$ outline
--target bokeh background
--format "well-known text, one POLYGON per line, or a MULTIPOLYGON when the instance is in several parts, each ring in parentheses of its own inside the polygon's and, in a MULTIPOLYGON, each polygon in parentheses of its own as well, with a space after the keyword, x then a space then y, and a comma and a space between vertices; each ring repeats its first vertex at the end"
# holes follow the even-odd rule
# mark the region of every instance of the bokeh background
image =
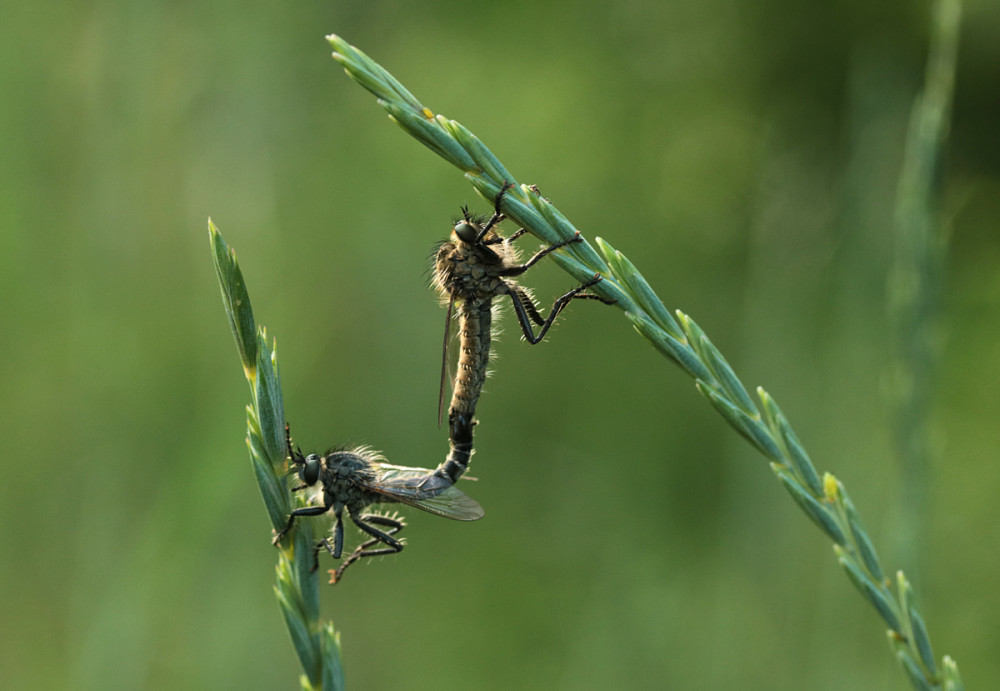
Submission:
MULTIPOLYGON (((399 464, 434 466, 447 451, 446 431, 435 426, 443 312, 427 283, 428 257, 463 203, 488 211, 459 173, 402 133, 332 59, 323 34, 337 32, 390 69, 426 105, 469 126, 522 181, 535 183, 587 236, 603 236, 635 262, 667 303, 696 318, 751 388, 762 383, 781 404, 820 469, 834 471, 852 493, 889 570, 904 567, 916 586, 937 653, 956 657, 969 688, 990 688, 1000 673, 998 378, 1000 374, 1000 6, 988 0, 965 3, 951 147, 943 172, 943 253, 926 439, 930 464, 918 475, 896 451, 892 370, 899 354, 886 285, 893 258, 893 210, 910 107, 923 76, 931 6, 925 2, 584 2, 561 8, 534 2, 166 2, 136 1, 5 5, 0 26, 0 293, 4 317, 0 396, 5 468, 0 490, 0 686, 6 689, 297 688, 298 665, 272 592, 276 556, 243 441, 248 392, 219 297, 205 226, 210 215, 240 256, 258 319, 279 342, 286 411, 304 448, 369 442, 399 464)), ((353 689, 908 689, 885 644, 883 625, 838 568, 828 541, 786 496, 761 456, 729 430, 684 375, 635 334, 619 310, 579 302, 537 348, 520 342, 510 314, 481 407, 470 493, 486 507, 486 519, 466 525, 411 511, 405 553, 355 567, 342 584, 324 590, 324 612, 341 629, 348 684, 353 689)), ((546 304, 573 281, 548 263, 526 280, 546 304)))

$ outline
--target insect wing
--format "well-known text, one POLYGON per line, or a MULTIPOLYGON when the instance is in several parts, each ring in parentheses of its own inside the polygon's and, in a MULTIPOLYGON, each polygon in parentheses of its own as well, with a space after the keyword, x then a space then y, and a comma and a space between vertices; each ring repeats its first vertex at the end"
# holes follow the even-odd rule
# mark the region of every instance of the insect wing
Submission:
MULTIPOLYGON (((445 389, 449 367, 449 341, 455 295, 452 293, 449 300, 446 318, 443 343, 442 356, 442 365, 439 390, 438 413, 438 426, 440 427, 442 423, 445 394, 445 389)), ((454 385, 452 381, 452 389, 454 385)))
POLYGON ((449 483, 435 476, 428 469, 378 464, 379 477, 369 486, 373 491, 397 501, 443 517, 464 521, 478 520, 485 514, 479 503, 449 483))

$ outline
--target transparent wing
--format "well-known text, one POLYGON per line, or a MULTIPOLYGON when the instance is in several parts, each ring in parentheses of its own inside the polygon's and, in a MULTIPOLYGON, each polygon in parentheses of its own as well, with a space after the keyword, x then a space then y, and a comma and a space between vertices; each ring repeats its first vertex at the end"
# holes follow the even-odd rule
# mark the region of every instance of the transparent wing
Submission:
POLYGON ((477 502, 443 478, 433 475, 433 471, 422 468, 415 468, 379 463, 377 467, 379 477, 369 485, 371 490, 397 501, 443 517, 465 521, 477 520, 483 517, 484 511, 477 502))

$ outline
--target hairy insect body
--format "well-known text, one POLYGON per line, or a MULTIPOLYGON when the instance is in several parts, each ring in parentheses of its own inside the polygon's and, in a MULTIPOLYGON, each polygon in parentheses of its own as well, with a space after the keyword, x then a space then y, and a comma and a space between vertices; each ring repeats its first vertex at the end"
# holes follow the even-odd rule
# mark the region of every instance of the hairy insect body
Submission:
POLYGON ((439 405, 439 420, 442 411, 447 362, 448 331, 451 321, 452 307, 456 307, 459 324, 459 355, 449 412, 449 432, 451 450, 445 462, 435 471, 435 475, 456 482, 466 470, 472 454, 475 410, 486 379, 490 355, 494 298, 509 296, 522 331, 530 344, 539 343, 560 312, 573 298, 587 298, 613 302, 581 292, 602 279, 598 276, 562 296, 555 302, 547 320, 541 316, 530 293, 513 280, 550 252, 581 239, 578 235, 542 249, 524 263, 519 263, 512 241, 526 232, 522 228, 506 239, 496 233, 495 226, 505 218, 499 208, 508 186, 504 186, 495 201, 495 212, 488 220, 470 216, 467 209, 463 209, 463 218, 455 223, 449 240, 441 244, 435 256, 434 284, 448 305, 439 405), (540 327, 537 336, 532 330, 532 321, 540 327))
POLYGON ((459 337, 461 351, 459 356, 452 400, 449 411, 449 418, 462 413, 471 419, 476 409, 481 392, 486 380, 490 356, 493 314, 493 307, 489 301, 467 300, 460 305, 459 311, 460 331, 459 337))
MULTIPOLYGON (((510 293, 512 286, 499 275, 507 265, 514 263, 515 249, 490 229, 479 242, 476 238, 483 229, 482 220, 473 218, 466 213, 465 220, 456 224, 449 239, 439 247, 435 260, 434 282, 441 295, 448 299, 448 317, 450 325, 452 306, 456 309, 459 326, 459 353, 448 417, 451 451, 436 473, 454 484, 466 470, 473 452, 473 419, 480 395, 486 380, 490 356, 493 316, 493 298, 510 293)), ((442 398, 444 373, 442 369, 442 398)))
POLYGON ((471 420, 486 378, 490 355, 494 298, 507 294, 516 289, 514 282, 502 279, 502 272, 516 261, 515 249, 491 230, 480 242, 469 242, 482 228, 482 220, 467 217, 465 222, 459 222, 455 228, 465 231, 453 230, 449 241, 442 244, 437 253, 435 265, 435 282, 440 292, 456 305, 459 324, 459 346, 460 350, 448 418, 464 414, 471 420))
POLYGON ((490 344, 492 321, 492 307, 489 300, 467 300, 459 305, 460 337, 460 352, 448 418, 450 447, 449 455, 438 470, 438 475, 443 475, 452 483, 456 482, 467 469, 473 452, 473 439, 474 415, 481 391, 485 383, 490 356, 490 344))
POLYGON ((405 525, 400 517, 364 512, 370 505, 381 503, 402 503, 443 517, 464 521, 476 520, 484 515, 478 503, 429 469, 389 465, 382 456, 368 447, 360 447, 348 450, 333 450, 321 456, 314 454, 306 456, 293 444, 286 424, 287 453, 301 482, 293 491, 313 490, 313 500, 321 500, 322 505, 310 505, 291 511, 285 528, 273 539, 276 545, 290 531, 298 517, 317 516, 332 512, 335 519, 332 538, 324 538, 315 545, 317 568, 319 551, 324 548, 337 560, 342 556, 344 539, 343 514, 345 508, 351 521, 369 537, 350 554, 333 573, 332 582, 336 582, 348 566, 361 558, 401 552, 404 544, 394 537, 405 525))
POLYGON ((383 459, 366 447, 361 447, 347 451, 332 451, 323 456, 318 485, 321 489, 323 505, 331 507, 335 515, 340 516, 345 507, 350 515, 357 515, 369 505, 380 502, 390 502, 395 500, 364 488, 374 485, 375 474, 372 470, 373 464, 383 459))

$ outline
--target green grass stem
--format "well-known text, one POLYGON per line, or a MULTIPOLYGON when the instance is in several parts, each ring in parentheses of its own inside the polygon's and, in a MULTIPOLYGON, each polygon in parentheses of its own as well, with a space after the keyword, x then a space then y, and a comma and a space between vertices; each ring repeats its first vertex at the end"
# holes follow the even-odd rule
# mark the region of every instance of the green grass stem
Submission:
MULTIPOLYGON (((601 238, 596 238, 598 251, 585 240, 552 253, 553 260, 580 282, 599 272, 605 279, 590 289, 615 300, 635 329, 661 352, 695 378, 697 387, 729 424, 769 458, 779 480, 800 507, 834 542, 836 555, 849 578, 889 627, 889 636, 903 670, 916 689, 962 689, 956 664, 946 656, 939 668, 929 656, 930 644, 924 624, 908 587, 896 587, 884 576, 873 545, 841 483, 828 473, 821 479, 800 441, 773 399, 762 388, 757 388, 758 406, 720 352, 692 319, 678 310, 672 314, 631 261, 601 238)), ((333 56, 351 78, 375 95, 394 123, 461 170, 477 191, 491 204, 505 182, 516 185, 502 198, 501 211, 546 243, 573 237, 577 228, 534 188, 519 182, 476 136, 459 123, 429 110, 375 61, 336 35, 326 37, 335 50, 333 56)), ((906 582, 900 572, 896 583, 906 582)), ((958 0, 941 0, 953 4, 958 0)))
MULTIPOLYGON (((286 474, 285 421, 275 344, 269 347, 265 328, 256 326, 247 289, 234 252, 225 242, 216 226, 209 219, 209 232, 214 262, 227 315, 251 392, 251 403, 247 408, 247 443, 252 465, 271 525, 277 531, 284 527, 294 501, 285 479, 286 474)), ((320 623, 318 574, 313 570, 313 538, 311 521, 299 521, 292 534, 294 538, 278 548, 276 597, 304 672, 300 679, 303 690, 339 691, 345 688, 341 659, 339 634, 330 622, 320 623)))
POLYGON ((925 536, 926 494, 930 451, 927 436, 934 370, 939 350, 938 317, 947 247, 941 219, 940 203, 943 159, 949 135, 958 46, 961 0, 937 0, 934 7, 924 85, 912 107, 902 170, 898 184, 895 210, 894 259, 887 285, 888 313, 893 326, 894 360, 892 374, 896 450, 903 470, 898 525, 893 532, 902 559, 919 568, 919 544, 925 536))

